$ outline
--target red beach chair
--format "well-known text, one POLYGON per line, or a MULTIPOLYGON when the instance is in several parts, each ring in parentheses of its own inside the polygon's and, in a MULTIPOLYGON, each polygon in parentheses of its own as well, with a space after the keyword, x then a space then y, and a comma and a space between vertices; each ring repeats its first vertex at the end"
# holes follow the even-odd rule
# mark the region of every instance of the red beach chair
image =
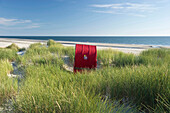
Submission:
POLYGON ((76 73, 77 71, 80 72, 85 69, 95 69, 97 66, 97 51, 96 46, 88 45, 86 45, 76 44, 75 56, 74 67, 74 72, 76 73))

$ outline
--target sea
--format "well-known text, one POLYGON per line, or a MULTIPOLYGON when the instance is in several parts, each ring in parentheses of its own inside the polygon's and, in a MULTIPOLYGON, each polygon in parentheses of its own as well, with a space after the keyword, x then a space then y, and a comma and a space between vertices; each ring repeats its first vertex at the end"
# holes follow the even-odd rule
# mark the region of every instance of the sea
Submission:
POLYGON ((161 46, 170 46, 170 36, 0 36, 0 38, 10 38, 25 39, 42 40, 47 40, 52 39, 56 41, 68 41, 85 42, 102 43, 106 43, 121 44, 133 44, 144 45, 161 46))

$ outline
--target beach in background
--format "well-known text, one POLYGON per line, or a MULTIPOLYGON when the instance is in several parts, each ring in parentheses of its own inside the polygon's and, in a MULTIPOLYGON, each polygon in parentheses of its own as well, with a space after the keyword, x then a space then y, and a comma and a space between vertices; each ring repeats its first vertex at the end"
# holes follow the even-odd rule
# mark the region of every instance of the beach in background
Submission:
POLYGON ((80 42, 84 42, 99 43, 103 43, 120 44, 130 44, 143 45, 160 46, 170 46, 170 36, 0 36, 0 38, 4 38, 17 39, 23 39, 40 40, 45 40, 52 39, 56 41, 63 41, 80 42))
MULTIPOLYGON (((77 44, 83 44, 92 45, 96 45, 97 47, 97 49, 112 49, 120 51, 127 53, 131 53, 138 54, 143 51, 151 48, 154 48, 154 46, 148 45, 132 44, 119 44, 107 43, 87 42, 69 41, 55 41, 62 44, 65 46, 69 46, 73 47, 77 44)), ((35 43, 39 43, 46 44, 48 40, 41 40, 25 39, 9 38, 0 38, 0 47, 2 47, 3 48, 8 46, 12 44, 13 43, 17 44, 20 48, 28 48, 31 44, 35 43)), ((158 46, 160 47, 169 48, 170 46, 158 46)))
MULTIPOLYGON (((43 37, 38 37, 40 36, 33 37, 35 36, 30 37, 22 36, 24 37, 18 36, 11 36, 7 38, 4 38, 4 36, 2 37, 0 37, 0 47, 4 48, 12 44, 13 43, 17 44, 20 48, 27 48, 31 45, 29 44, 38 43, 46 44, 48 40, 49 39, 53 39, 57 42, 62 44, 65 46, 70 46, 74 47, 76 43, 77 44, 78 44, 96 45, 98 49, 112 49, 120 51, 127 53, 131 53, 138 54, 143 51, 152 48, 170 48, 170 45, 168 45, 170 42, 170 37, 165 37, 160 39, 159 40, 158 42, 162 40, 168 40, 158 45, 155 44, 157 43, 148 44, 150 45, 140 43, 136 44, 133 44, 136 42, 140 42, 141 39, 144 39, 139 37, 138 36, 138 41, 133 37, 119 37, 120 38, 118 42, 117 43, 111 43, 112 42, 115 40, 118 40, 117 37, 115 37, 106 37, 104 41, 103 38, 97 37, 78 37, 49 37, 51 38, 43 37), (102 41, 103 39, 103 43, 99 43, 101 39, 102 41), (109 39, 110 40, 112 39, 109 44, 108 41, 109 39), (118 43, 122 40, 123 43, 118 43), (127 40, 130 40, 131 38, 131 43, 127 40), (126 45, 125 43, 124 45, 125 41, 127 42, 126 45), (86 38, 86 42, 85 40, 86 38)), ((156 40, 151 42, 157 42, 155 41, 159 39, 156 36, 156 38, 150 37, 151 38, 156 40)), ((148 41, 148 43, 152 43, 150 42, 148 41)), ((147 38, 150 40, 152 39, 147 38)), ((146 41, 147 43, 147 40, 146 41)))

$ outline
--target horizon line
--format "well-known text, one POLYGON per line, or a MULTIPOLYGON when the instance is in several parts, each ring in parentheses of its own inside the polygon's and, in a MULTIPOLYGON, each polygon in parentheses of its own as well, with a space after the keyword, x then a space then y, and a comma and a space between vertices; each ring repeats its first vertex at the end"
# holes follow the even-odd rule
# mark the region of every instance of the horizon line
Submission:
POLYGON ((150 36, 155 36, 153 37, 159 36, 163 36, 167 37, 165 36, 170 37, 170 35, 0 35, 0 37, 3 36, 51 36, 49 37, 57 36, 61 36, 65 37, 63 36, 67 37, 71 36, 69 37, 74 36, 76 37, 81 36, 89 36, 93 37, 94 36, 99 37, 106 36, 119 37, 123 36, 121 37, 126 36, 133 36, 131 37, 135 36, 139 37, 142 36, 147 36, 145 37, 150 36))

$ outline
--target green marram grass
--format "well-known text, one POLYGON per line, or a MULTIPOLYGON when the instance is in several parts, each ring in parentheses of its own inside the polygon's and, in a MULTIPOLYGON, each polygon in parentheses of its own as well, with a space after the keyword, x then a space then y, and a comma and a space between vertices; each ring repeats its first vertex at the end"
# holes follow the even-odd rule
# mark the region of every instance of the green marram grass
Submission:
POLYGON ((73 65, 75 53, 75 49, 72 47, 66 47, 59 43, 56 43, 50 46, 48 47, 50 48, 48 48, 51 53, 56 54, 59 56, 65 56, 66 55, 70 57, 70 61, 73 65))
POLYGON ((101 67, 100 69, 87 72, 74 74, 66 71, 63 68, 63 56, 70 56, 70 60, 73 65, 74 58, 74 54, 75 49, 71 47, 65 47, 59 43, 52 40, 48 40, 48 47, 40 43, 33 44, 30 47, 22 57, 16 57, 18 64, 22 66, 25 70, 25 74, 23 84, 20 89, 15 98, 17 99, 13 103, 13 105, 15 112, 55 112, 60 113, 71 112, 69 113, 78 112, 92 112, 100 113, 104 112, 108 113, 117 112, 137 112, 141 111, 146 112, 168 112, 170 103, 170 71, 169 73, 170 65, 170 49, 152 49, 144 51, 140 55, 128 54, 110 49, 108 50, 98 50, 98 55, 97 60, 101 67))
POLYGON ((166 65, 170 66, 170 59, 169 61, 170 57, 170 49, 151 49, 147 51, 144 51, 140 54, 141 60, 142 63, 146 65, 150 64, 154 66, 157 65, 161 66, 162 65, 166 65))
POLYGON ((13 49, 0 48, 0 105, 3 103, 1 102, 8 101, 6 100, 12 97, 16 94, 17 88, 16 79, 10 78, 6 75, 13 71, 13 68, 10 62, 16 60, 18 56, 16 53, 16 51, 17 50, 13 49))
POLYGON ((49 39, 47 43, 47 47, 48 46, 56 45, 57 44, 54 40, 50 39, 49 39))
POLYGON ((8 101, 6 100, 12 97, 16 94, 17 88, 16 80, 12 78, 10 78, 6 75, 8 74, 13 70, 12 66, 8 60, 0 60, 0 106, 4 101, 8 101))
POLYGON ((27 49, 23 48, 19 48, 15 43, 13 43, 5 48, 10 49, 17 51, 25 51, 27 49))
POLYGON ((11 61, 12 61, 16 60, 18 56, 16 52, 16 50, 12 49, 0 48, 0 59, 7 59, 11 61))
MULTIPOLYGON (((47 64, 43 65, 29 66, 26 69, 26 80, 17 97, 16 102, 14 105, 15 109, 16 107, 16 112, 22 111, 23 112, 60 112, 84 112, 110 112, 115 110, 117 106, 112 105, 112 103, 107 104, 109 103, 105 100, 102 100, 101 95, 99 91, 97 91, 101 83, 97 82, 95 74, 90 74, 89 76, 86 74, 77 74, 76 76, 73 74, 68 73, 60 68, 60 62, 59 64, 54 66, 53 64, 51 65, 47 64), (22 106, 25 105, 27 106, 22 106)), ((121 112, 124 110, 125 111, 129 110, 129 109, 127 108, 120 107, 116 109, 121 112)), ((131 109, 130 110, 131 111, 136 111, 136 109, 131 109)))
POLYGON ((118 67, 130 65, 130 66, 135 65, 139 65, 141 62, 141 57, 139 56, 135 56, 137 55, 131 54, 129 52, 129 54, 117 51, 111 50, 113 49, 110 49, 106 50, 98 50, 97 59, 98 59, 98 63, 105 67, 111 66, 114 67, 118 67))
POLYGON ((6 47, 7 48, 12 49, 16 51, 19 51, 20 48, 14 43, 12 43, 12 44, 6 47))

